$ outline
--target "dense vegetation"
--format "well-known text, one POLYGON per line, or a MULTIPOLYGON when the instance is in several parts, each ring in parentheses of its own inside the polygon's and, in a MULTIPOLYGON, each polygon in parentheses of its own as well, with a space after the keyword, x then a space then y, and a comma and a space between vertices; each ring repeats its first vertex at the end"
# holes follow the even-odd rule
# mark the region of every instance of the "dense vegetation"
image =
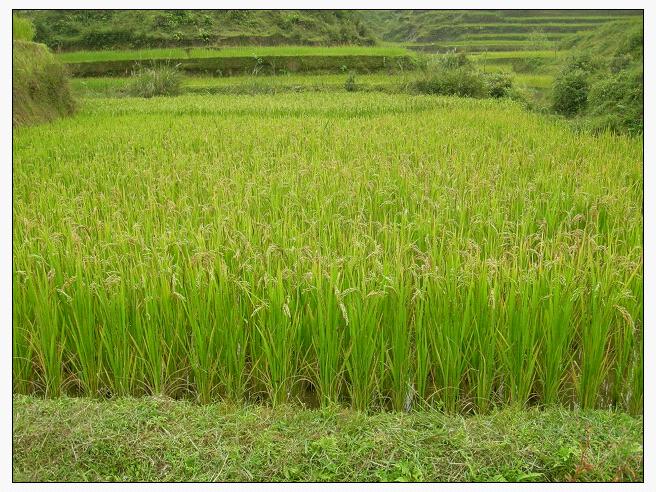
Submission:
POLYGON ((59 53, 57 58, 64 62, 91 62, 121 60, 158 60, 192 58, 232 57, 302 56, 311 57, 374 55, 391 57, 411 54, 408 50, 400 46, 369 46, 365 47, 349 45, 324 47, 292 46, 252 46, 209 48, 169 48, 129 50, 76 51, 59 53))
MULTIPOLYGON (((12 122, 14 126, 46 122, 58 117, 71 114, 76 107, 69 89, 65 68, 49 51, 44 45, 27 41, 14 40, 12 48, 12 122)), ((16 21, 14 27, 14 36, 26 38, 25 33, 29 33, 29 29, 16 31, 16 21)))
POLYGON ((200 406, 161 398, 119 399, 104 401, 86 399, 43 399, 15 396, 13 402, 13 477, 15 481, 312 481, 361 482, 396 481, 541 481, 643 481, 642 444, 642 418, 606 411, 567 411, 557 408, 529 412, 507 407, 488 416, 448 416, 434 412, 363 414, 335 406, 315 411, 289 405, 272 409, 265 407, 237 407, 221 404, 200 406))
POLYGON ((408 87, 419 93, 439 95, 482 98, 483 97, 492 97, 497 98, 513 96, 512 80, 508 73, 485 73, 478 69, 467 56, 462 53, 449 53, 432 58, 422 67, 419 77, 412 81, 408 87))
POLYGON ((499 44, 507 46, 513 42, 521 49, 549 49, 550 42, 559 40, 569 33, 591 30, 606 22, 629 16, 641 15, 641 11, 601 10, 458 10, 371 10, 360 12, 363 18, 372 31, 380 38, 386 41, 404 42, 413 41, 425 43, 463 40, 467 43, 478 42, 489 48, 499 44))
POLYGON ((555 78, 552 97, 554 110, 567 116, 581 116, 580 125, 596 131, 607 130, 622 132, 643 133, 643 30, 642 21, 610 23, 593 32, 579 35, 567 40, 565 44, 571 54, 564 62, 555 78))
POLYGON ((185 73, 214 76, 255 75, 282 75, 299 72, 328 73, 343 73, 349 70, 356 70, 361 73, 377 71, 403 70, 414 66, 414 58, 409 51, 401 47, 368 47, 350 46, 328 47, 279 46, 273 47, 252 47, 241 47, 202 49, 196 48, 180 49, 114 50, 71 52, 58 55, 59 59, 66 62, 73 75, 80 77, 118 75, 128 74, 140 65, 146 64, 152 66, 164 64, 178 65, 185 73))
POLYGON ((21 393, 121 396, 161 394, 207 402, 219 399, 281 403, 299 399, 324 405, 340 401, 357 409, 419 409, 429 406, 450 412, 487 411, 496 406, 550 404, 620 408, 639 413, 642 407, 642 146, 632 137, 577 135, 563 123, 525 112, 513 102, 416 96, 345 93, 328 98, 313 93, 270 96, 181 96, 176 98, 88 100, 79 116, 49 126, 20 129, 14 135, 14 391, 21 393))
POLYGON ((643 30, 638 11, 293 11, 77 10, 73 11, 20 11, 13 18, 13 192, 12 347, 14 480, 561 481, 642 481, 643 343, 643 30))
POLYGON ((155 68, 141 68, 133 73, 129 84, 127 84, 127 94, 134 97, 143 97, 148 98, 156 96, 174 96, 179 94, 181 90, 182 76, 175 66, 163 66, 155 68))
POLYGON ((36 40, 58 50, 107 49, 126 49, 130 48, 223 45, 264 45, 297 44, 327 45, 334 44, 371 44, 375 41, 359 17, 350 11, 302 10, 44 10, 22 12, 33 20, 36 27, 36 40))
POLYGON ((35 29, 32 23, 29 19, 22 18, 16 15, 12 15, 12 40, 25 41, 33 41, 35 34, 35 29))

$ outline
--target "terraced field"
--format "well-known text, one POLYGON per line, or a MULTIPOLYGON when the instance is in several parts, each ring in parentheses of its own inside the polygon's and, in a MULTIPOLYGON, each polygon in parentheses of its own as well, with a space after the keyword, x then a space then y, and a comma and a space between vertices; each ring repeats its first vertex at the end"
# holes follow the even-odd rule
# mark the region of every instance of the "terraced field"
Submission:
POLYGON ((123 60, 136 60, 141 61, 154 60, 235 57, 306 56, 385 56, 389 57, 409 55, 409 51, 401 46, 387 45, 366 47, 358 46, 330 46, 321 48, 305 46, 257 46, 212 48, 166 48, 131 50, 105 50, 64 52, 57 55, 60 60, 67 63, 80 62, 93 62, 123 60))
POLYGON ((616 10, 508 10, 454 11, 436 10, 418 11, 396 10, 394 11, 366 11, 361 14, 377 35, 385 41, 397 42, 439 43, 444 46, 459 47, 484 39, 489 47, 512 40, 517 42, 512 43, 518 50, 535 48, 535 41, 560 41, 570 34, 592 30, 605 23, 640 16, 642 11, 616 10))
POLYGON ((635 18, 635 12, 497 11, 340 12, 250 11, 32 11, 39 29, 14 16, 12 297, 13 473, 14 481, 643 481, 644 368, 642 26, 611 20, 635 18), (564 81, 586 92, 575 112, 563 113, 554 102, 571 103, 564 81), (53 55, 31 39, 36 33, 59 47, 79 49, 53 55), (233 47, 225 42, 281 42, 281 38, 297 45, 233 47), (53 92, 65 99, 66 111, 41 114, 53 106, 53 92), (367 17, 387 39, 372 47, 375 38, 363 21, 367 17), (76 77, 68 81, 62 61, 76 77))

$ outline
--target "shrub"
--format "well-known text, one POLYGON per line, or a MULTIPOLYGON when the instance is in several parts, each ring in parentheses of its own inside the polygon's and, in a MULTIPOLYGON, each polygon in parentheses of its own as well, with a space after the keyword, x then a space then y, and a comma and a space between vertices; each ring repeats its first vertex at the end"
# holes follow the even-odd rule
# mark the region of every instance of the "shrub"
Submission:
POLYGON ((615 74, 602 78, 593 84, 590 88, 588 99, 589 114, 592 119, 590 126, 593 131, 608 130, 618 132, 625 130, 631 133, 639 133, 643 131, 643 73, 641 69, 631 70, 623 70, 615 74))
POLYGON ((588 73, 580 69, 576 69, 571 71, 567 70, 562 71, 554 80, 552 94, 552 107, 555 112, 570 117, 579 113, 586 107, 588 95, 588 73))
POLYGON ((496 98, 509 97, 512 89, 512 79, 509 73, 490 73, 484 75, 487 92, 490 97, 496 98))
POLYGON ((35 36, 35 30, 34 26, 30 20, 13 15, 12 18, 12 39, 22 41, 33 41, 35 36))
POLYGON ((181 74, 177 67, 169 66, 159 66, 161 67, 143 68, 133 72, 131 81, 127 87, 127 91, 130 96, 148 98, 156 96, 171 96, 180 94, 181 82, 181 74))
POLYGON ((508 73, 496 73, 486 74, 478 70, 464 54, 451 52, 434 58, 426 63, 422 71, 424 75, 409 84, 410 89, 420 93, 442 95, 450 95, 464 97, 491 97, 498 98, 511 96, 512 90, 512 79, 508 73))
POLYGON ((463 53, 457 53, 453 51, 445 53, 438 58, 438 62, 443 69, 450 70, 471 67, 472 63, 470 59, 463 53))
POLYGON ((468 97, 484 97, 487 93, 484 79, 482 73, 464 68, 456 69, 440 69, 426 75, 415 81, 412 85, 415 91, 426 94, 445 95, 468 97))
POLYGON ((427 94, 460 96, 461 97, 487 97, 494 85, 494 93, 504 92, 502 88, 505 82, 492 77, 488 83, 486 75, 477 70, 468 58, 462 53, 450 52, 434 58, 426 63, 421 77, 410 83, 410 88, 416 92, 427 94))
POLYGON ((567 58, 564 65, 561 70, 561 72, 566 72, 578 70, 589 73, 599 69, 602 63, 598 58, 594 57, 589 52, 578 52, 567 58))

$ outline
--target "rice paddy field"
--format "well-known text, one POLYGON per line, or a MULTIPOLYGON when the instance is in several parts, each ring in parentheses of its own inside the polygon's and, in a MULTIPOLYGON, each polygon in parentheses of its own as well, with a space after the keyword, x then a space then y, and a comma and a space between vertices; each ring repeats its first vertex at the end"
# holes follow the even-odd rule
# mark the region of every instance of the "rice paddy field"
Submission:
POLYGON ((140 60, 192 58, 235 57, 274 56, 356 56, 360 55, 381 56, 397 56, 408 55, 409 51, 401 46, 387 45, 383 46, 331 46, 318 48, 310 46, 247 46, 212 48, 159 48, 135 50, 105 50, 64 52, 57 55, 58 59, 63 62, 87 62, 121 60, 140 60))
MULTIPOLYGON (((181 79, 181 93, 228 93, 243 92, 247 93, 258 92, 265 93, 315 91, 333 92, 338 91, 344 92, 344 87, 349 74, 341 73, 337 74, 296 74, 274 75, 252 75, 225 77, 186 76, 181 79)), ((125 94, 131 77, 91 77, 71 79, 70 84, 74 92, 81 97, 99 97, 125 94)), ((354 76, 359 89, 364 90, 377 90, 399 91, 401 85, 407 83, 415 74, 411 72, 392 74, 382 73, 360 74, 354 76)))
MULTIPOLYGON (((242 76, 222 77, 182 76, 180 91, 186 94, 269 94, 308 92, 346 92, 345 85, 351 74, 327 74, 248 75, 242 76)), ((115 97, 126 96, 132 78, 128 77, 88 77, 70 79, 70 85, 75 95, 82 98, 115 97)), ((354 79, 357 90, 365 92, 384 92, 390 94, 408 92, 408 85, 421 74, 417 71, 401 71, 394 73, 375 73, 355 74, 354 79)), ((531 73, 512 73, 512 65, 480 64, 480 68, 487 72, 501 72, 511 74, 513 84, 521 90, 527 91, 527 96, 532 97, 532 91, 544 95, 550 91, 554 75, 531 73)))
POLYGON ((574 133, 565 122, 525 111, 515 102, 343 91, 250 96, 188 95, 172 98, 85 98, 76 117, 13 131, 13 393, 43 396, 133 397, 150 395, 201 402, 261 403, 276 406, 293 402, 324 409, 335 403, 362 411, 439 409, 447 413, 487 413, 499 408, 555 406, 642 413, 643 293, 642 142, 639 137, 574 133))

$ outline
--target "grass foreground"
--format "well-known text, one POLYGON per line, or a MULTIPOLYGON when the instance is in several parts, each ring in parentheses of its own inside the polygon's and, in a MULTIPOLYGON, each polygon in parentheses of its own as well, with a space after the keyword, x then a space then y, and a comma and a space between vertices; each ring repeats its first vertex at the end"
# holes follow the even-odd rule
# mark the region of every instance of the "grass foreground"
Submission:
POLYGON ((509 408, 486 415, 463 417, 434 412, 365 414, 336 406, 316 411, 287 404, 276 408, 260 406, 234 406, 224 403, 198 406, 187 401, 156 398, 127 398, 105 401, 83 398, 43 399, 25 396, 13 396, 13 480, 17 481, 643 481, 642 418, 604 410, 578 411, 555 407, 546 410, 509 408))

